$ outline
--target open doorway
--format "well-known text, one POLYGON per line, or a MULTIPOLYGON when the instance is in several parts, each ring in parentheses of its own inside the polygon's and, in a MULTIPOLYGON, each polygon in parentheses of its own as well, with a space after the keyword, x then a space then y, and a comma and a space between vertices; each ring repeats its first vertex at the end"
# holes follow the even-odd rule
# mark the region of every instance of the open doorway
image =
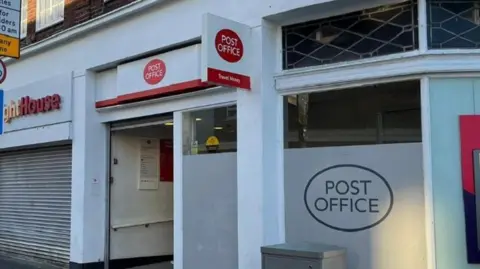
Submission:
POLYGON ((110 260, 109 267, 117 269, 142 268, 146 265, 155 266, 151 268, 173 269, 173 237, 174 233, 173 214, 174 209, 173 184, 173 116, 170 114, 159 117, 141 119, 133 121, 114 123, 111 127, 111 155, 110 214, 110 247, 109 252, 110 260))

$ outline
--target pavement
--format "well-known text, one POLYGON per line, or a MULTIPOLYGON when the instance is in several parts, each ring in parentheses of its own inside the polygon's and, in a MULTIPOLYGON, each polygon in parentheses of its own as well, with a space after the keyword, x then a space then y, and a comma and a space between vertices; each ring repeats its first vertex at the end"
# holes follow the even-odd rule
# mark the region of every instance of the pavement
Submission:
POLYGON ((54 267, 43 265, 16 260, 0 256, 0 269, 54 269, 54 267))
MULTIPOLYGON (((133 269, 173 269, 173 264, 170 262, 162 262, 164 263, 160 263, 148 265, 138 267, 130 268, 133 269)), ((2 268, 0 268, 0 269, 4 269, 2 268)))
MULTIPOLYGON (((58 267, 51 267, 53 266, 39 264, 29 263, 25 261, 14 260, 12 259, 0 256, 0 269, 55 269, 58 267)), ((173 269, 173 264, 170 262, 161 262, 163 263, 159 263, 129 268, 132 269, 173 269)))

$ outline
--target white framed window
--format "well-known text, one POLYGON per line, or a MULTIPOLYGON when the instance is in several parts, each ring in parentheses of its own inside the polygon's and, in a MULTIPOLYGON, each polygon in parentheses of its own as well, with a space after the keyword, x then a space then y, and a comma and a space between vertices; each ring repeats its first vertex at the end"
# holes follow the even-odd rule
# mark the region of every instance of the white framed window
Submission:
POLYGON ((28 0, 22 0, 21 13, 21 27, 20 38, 25 38, 27 34, 28 18, 28 0))
POLYGON ((38 31, 53 25, 60 22, 64 20, 64 0, 37 0, 36 29, 38 31))

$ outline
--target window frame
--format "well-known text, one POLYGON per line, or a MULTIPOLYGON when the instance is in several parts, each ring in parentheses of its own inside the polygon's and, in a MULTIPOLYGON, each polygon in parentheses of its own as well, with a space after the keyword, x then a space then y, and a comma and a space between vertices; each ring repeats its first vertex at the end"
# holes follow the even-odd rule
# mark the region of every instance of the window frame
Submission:
MULTIPOLYGON (((40 7, 40 1, 45 1, 43 0, 36 0, 36 32, 43 30, 55 25, 64 21, 65 15, 65 0, 61 0, 63 5, 63 14, 60 18, 47 23, 45 25, 41 25, 40 22, 40 10, 39 5, 40 7)), ((48 0, 50 3, 55 0, 48 0)))
POLYGON ((402 55, 419 50, 419 20, 418 11, 419 5, 418 0, 409 0, 396 3, 381 3, 369 8, 355 9, 350 12, 309 20, 294 24, 280 25, 282 56, 282 70, 286 71, 312 67, 321 67, 393 55, 402 55), (368 21, 380 23, 372 28, 370 33, 363 33, 352 28, 352 27, 368 21), (385 32, 386 27, 398 28, 398 32, 393 37, 372 37, 373 33, 385 32), (321 37, 311 37, 315 33, 322 33, 324 27, 332 29, 325 31, 333 33, 333 40, 325 41, 317 40, 321 37), (363 51, 353 48, 371 42, 378 43, 374 51, 363 51), (372 14, 383 13, 387 14, 396 13, 383 21, 371 18, 372 14), (393 19, 400 18, 402 14, 408 14, 412 17, 402 22, 392 22, 393 19), (334 44, 340 38, 355 38, 344 44, 334 44), (309 44, 307 52, 297 49, 303 44, 309 44), (411 43, 404 45, 400 39, 411 38, 411 43), (329 55, 314 55, 326 50, 329 55), (395 50, 387 52, 380 51, 388 47, 395 50), (349 26, 340 24, 345 21, 349 26), (295 59, 297 55, 301 59, 295 59), (343 56, 348 55, 346 60, 343 56), (311 49, 314 44, 315 48, 311 49))
POLYGON ((21 4, 20 19, 20 39, 25 39, 28 33, 28 6, 29 8, 28 2, 30 1, 26 0, 22 0, 21 4), (22 31, 24 20, 25 22, 25 32, 22 31), (25 12, 25 16, 23 19, 22 14, 24 12, 25 12))

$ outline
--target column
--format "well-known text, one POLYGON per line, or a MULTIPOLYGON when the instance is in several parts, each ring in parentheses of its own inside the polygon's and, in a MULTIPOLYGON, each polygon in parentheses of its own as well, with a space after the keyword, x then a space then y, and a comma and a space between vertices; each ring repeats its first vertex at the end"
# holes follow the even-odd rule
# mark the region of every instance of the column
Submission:
POLYGON ((279 49, 276 45, 277 35, 277 27, 263 20, 262 25, 252 29, 254 52, 252 63, 253 76, 252 81, 252 91, 238 90, 237 108, 238 140, 237 151, 238 179, 238 247, 239 269, 261 269, 261 258, 260 247, 267 244, 283 243, 285 234, 284 221, 283 168, 283 114, 282 99, 275 91, 273 77, 276 69, 279 49))
POLYGON ((72 182, 72 193, 71 242, 71 268, 86 268, 85 264, 98 266, 104 259, 104 255, 106 232, 105 234, 106 209, 108 198, 106 194, 106 188, 109 183, 107 179, 108 159, 108 134, 106 126, 99 121, 95 109, 95 93, 94 76, 92 72, 81 71, 74 73, 73 105, 73 139, 72 182))

